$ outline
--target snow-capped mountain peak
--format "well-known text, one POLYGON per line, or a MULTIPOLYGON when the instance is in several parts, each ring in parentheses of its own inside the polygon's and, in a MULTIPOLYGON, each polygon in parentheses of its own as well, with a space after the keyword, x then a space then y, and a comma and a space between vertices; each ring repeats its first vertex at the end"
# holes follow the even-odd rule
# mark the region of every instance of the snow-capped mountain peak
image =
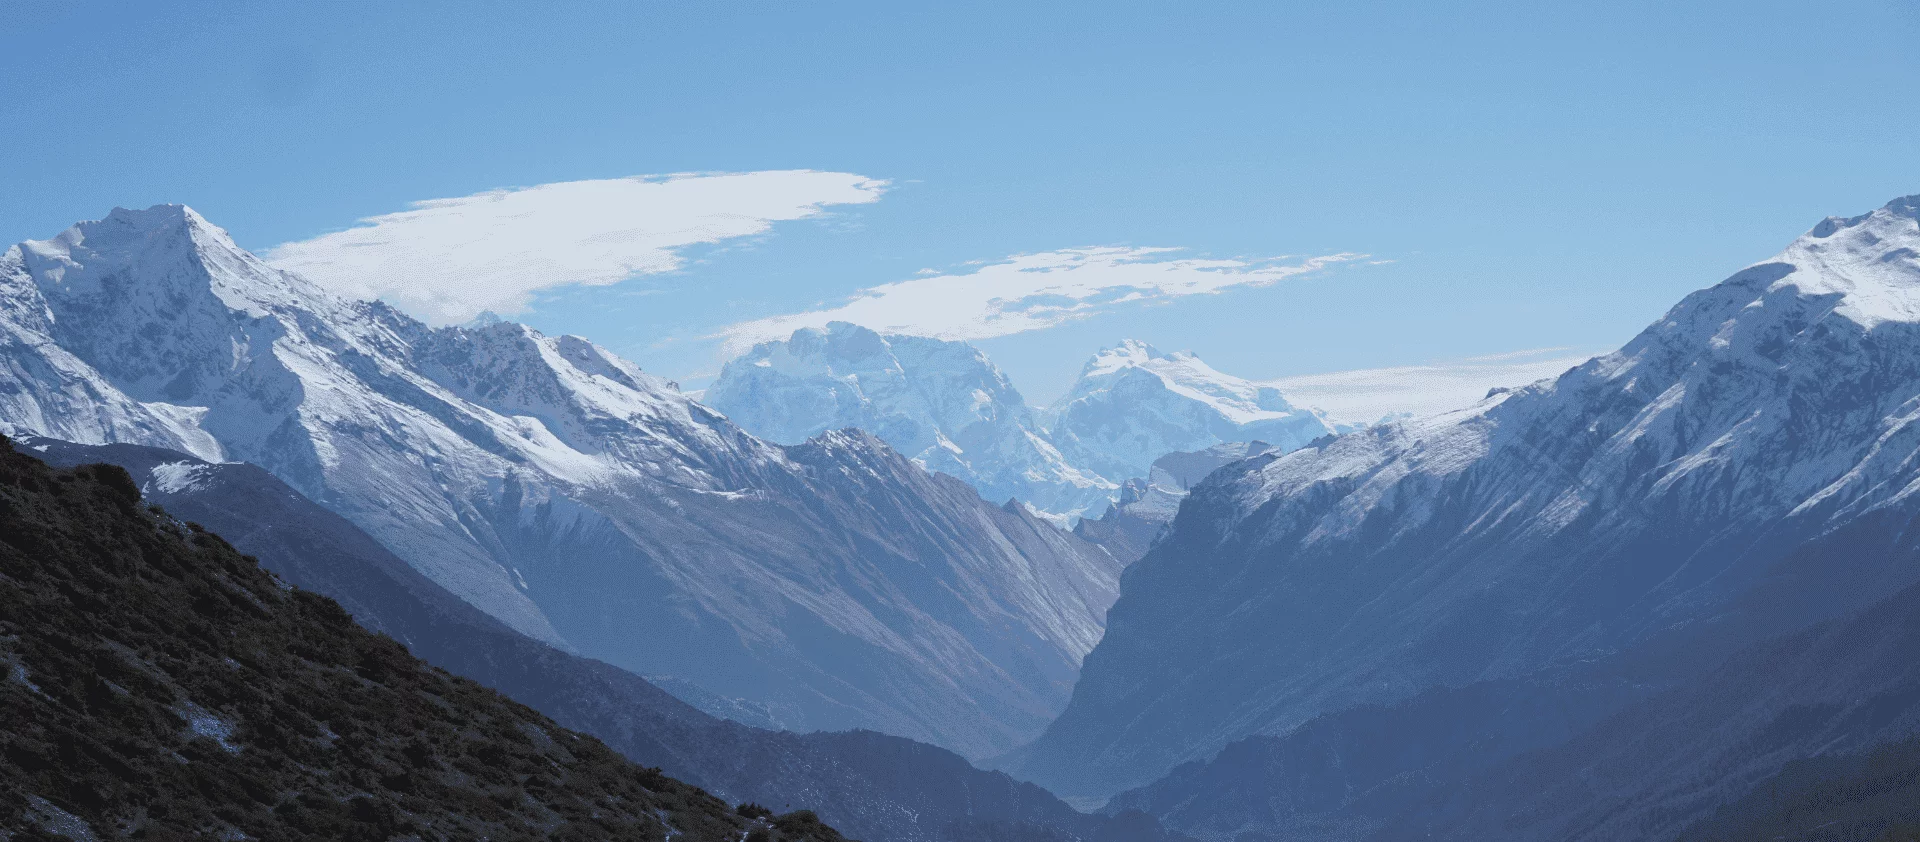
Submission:
POLYGON ((95 300, 108 296, 142 298, 175 297, 210 291, 224 306, 257 318, 265 315, 272 306, 309 305, 327 296, 304 279, 275 270, 234 243, 229 234, 186 205, 162 204, 143 210, 116 208, 103 219, 78 223, 52 239, 20 243, 24 265, 42 279, 42 292, 52 299, 95 300))
POLYGON ((1220 442, 1262 440, 1288 451, 1334 430, 1318 412, 1290 404, 1278 389, 1219 372, 1188 351, 1168 353, 1131 338, 1095 354, 1071 388, 1051 409, 1053 438, 1068 459, 1117 481, 1146 475, 1155 459, 1167 453, 1202 450, 1220 442))
POLYGON ((1118 345, 1098 352, 1082 370, 1082 382, 1117 376, 1129 371, 1143 371, 1160 379, 1167 389, 1190 399, 1205 403, 1234 423, 1242 425, 1294 416, 1304 411, 1291 405, 1276 388, 1218 372, 1190 351, 1164 352, 1144 342, 1128 338, 1118 345))
POLYGON ((1074 516, 1101 511, 1117 488, 1115 484, 1067 463, 1044 435, 1031 410, 1006 375, 970 344, 879 332, 845 322, 834 322, 822 329, 802 328, 785 340, 762 343, 728 365, 702 398, 756 435, 790 445, 831 430, 856 427, 874 434, 927 468, 966 480, 990 500, 1018 499, 1054 516, 1074 516))
POLYGON ((1809 294, 1838 294, 1845 298, 1835 312, 1870 328, 1882 322, 1920 322, 1920 246, 1920 194, 1896 199, 1879 209, 1853 218, 1828 217, 1788 247, 1774 262, 1796 265, 1800 270, 1775 282, 1782 285, 1790 284, 1809 294))

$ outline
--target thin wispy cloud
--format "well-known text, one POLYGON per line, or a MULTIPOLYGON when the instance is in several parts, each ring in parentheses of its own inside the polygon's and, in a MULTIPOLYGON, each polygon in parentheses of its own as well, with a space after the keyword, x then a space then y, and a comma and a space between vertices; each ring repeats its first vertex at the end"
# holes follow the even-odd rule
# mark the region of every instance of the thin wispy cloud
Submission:
POLYGON ((1426 416, 1470 406, 1498 387, 1516 387, 1561 374, 1592 356, 1567 347, 1526 350, 1423 365, 1342 371, 1290 377, 1267 381, 1294 403, 1319 409, 1339 423, 1371 423, 1396 414, 1426 416))
POLYGON ((1125 305, 1162 302, 1189 295, 1215 294, 1231 288, 1266 285, 1366 255, 1343 253, 1290 261, 1276 260, 1258 261, 1175 257, 1179 249, 1159 248, 1095 247, 1019 255, 960 273, 934 274, 860 290, 843 303, 814 310, 736 323, 717 333, 727 356, 739 354, 758 342, 786 337, 795 330, 844 320, 878 330, 957 340, 977 340, 1049 328, 1125 305))
POLYGON ((357 227, 275 247, 267 252, 267 260, 347 296, 383 299, 433 324, 460 323, 488 310, 509 315, 525 311, 538 291, 570 285, 610 285, 635 276, 673 271, 685 263, 681 249, 760 234, 776 222, 819 216, 830 206, 877 202, 888 183, 852 173, 796 170, 716 174, 690 174, 563 182, 413 203, 409 210, 363 219, 357 227))

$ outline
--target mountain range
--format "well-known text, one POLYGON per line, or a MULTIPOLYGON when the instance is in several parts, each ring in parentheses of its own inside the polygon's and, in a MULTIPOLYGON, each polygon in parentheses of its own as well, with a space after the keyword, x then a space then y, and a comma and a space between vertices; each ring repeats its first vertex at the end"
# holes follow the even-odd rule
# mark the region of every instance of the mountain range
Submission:
POLYGON ((1292 406, 1276 388, 1217 372, 1189 352, 1166 353, 1134 339, 1096 353, 1061 400, 1043 411, 1030 408, 1003 372, 975 347, 963 342, 878 332, 837 321, 822 329, 802 328, 785 340, 763 342, 728 364, 700 399, 755 435, 782 444, 798 443, 826 431, 855 426, 871 433, 926 468, 968 481, 988 500, 1016 500, 1066 525, 1101 514, 1123 497, 1122 483, 1146 477, 1158 457, 1224 443, 1264 440, 1283 450, 1297 447, 1336 430, 1321 412, 1292 406))
POLYGON ((379 302, 348 301, 264 264, 187 207, 164 205, 79 224, 51 240, 25 242, 0 253, 0 415, 7 431, 88 443, 127 442, 175 449, 206 460, 252 462, 356 525, 436 584, 527 636, 649 676, 720 712, 749 709, 791 729, 865 728, 931 741, 977 758, 1003 751, 1036 734, 1064 703, 1082 656, 1098 640, 1120 567, 1110 555, 1028 514, 985 502, 965 483, 923 471, 865 432, 836 430, 788 448, 759 440, 665 382, 579 337, 547 337, 515 323, 433 329, 379 302))
POLYGON ((1911 548, 1920 428, 1920 196, 1854 218, 1828 218, 1776 256, 1691 295, 1618 351, 1585 362, 1553 380, 1501 392, 1466 410, 1379 426, 1229 465, 1192 489, 1164 537, 1125 573, 1106 637, 1087 658, 1071 705, 1040 740, 1005 761, 1015 773, 1069 794, 1102 795, 1137 787, 1112 804, 1146 810, 1201 838, 1594 839, 1673 837, 1797 758, 1828 751, 1863 752, 1915 730, 1909 633, 1919 572, 1911 548))
MULTIPOLYGON (((921 841, 1276 842, 1280 840, 1856 838, 1911 821, 1920 716, 1920 380, 1920 196, 1856 217, 1826 219, 1779 254, 1689 296, 1620 349, 1455 411, 1349 428, 1273 389, 1131 340, 1098 353, 1060 402, 1038 411, 972 346, 836 324, 761 345, 728 366, 702 403, 590 342, 502 322, 433 329, 377 302, 346 301, 260 262, 188 208, 124 211, 0 253, 0 423, 21 449, 3 456, 10 529, 9 559, 9 623, 182 583, 196 595, 140 610, 4 630, 7 704, 75 734, 133 724, 150 735, 85 751, 175 788, 154 757, 206 758, 219 788, 270 780, 261 810, 190 815, 202 827, 384 827, 405 814, 455 835, 595 819, 570 798, 630 786, 673 802, 603 817, 636 834, 663 820, 696 838, 747 833, 921 841), (415 760, 363 721, 378 747, 340 767, 357 790, 310 781, 311 751, 281 738, 333 718, 302 700, 275 731, 218 663, 279 683, 338 687, 353 704, 396 711, 414 733, 437 733, 435 709, 551 738, 498 738, 514 763, 550 764, 559 778, 444 776, 487 748, 451 734, 415 760), (68 656, 138 632, 171 657, 160 685, 102 666, 98 687, 68 656), (284 659, 221 644, 206 622, 261 640, 320 622, 332 654, 284 659), (558 727, 592 734, 645 769, 549 746, 558 727), (265 741, 307 759, 269 769, 242 749, 265 741), (734 810, 696 789, 826 820, 734 810), (506 694, 538 714, 418 665, 412 656, 506 694), (514 802, 504 812, 478 806, 474 785, 514 802), (159 738, 166 708, 188 728, 159 738), (73 469, 52 475, 25 453, 73 469)), ((67 736, 38 731, 0 757, 33 797, 0 796, 1 818, 41 829, 166 821, 83 763, 47 764, 67 736)))
POLYGON ((969 482, 989 501, 1018 500, 1044 512, 1072 518, 1104 510, 1118 488, 1113 481, 1067 464, 1010 380, 979 351, 966 343, 902 335, 885 335, 842 321, 822 329, 802 328, 786 340, 761 343, 728 364, 700 399, 757 436, 782 444, 797 444, 827 431, 855 427, 875 435, 922 466, 969 482))

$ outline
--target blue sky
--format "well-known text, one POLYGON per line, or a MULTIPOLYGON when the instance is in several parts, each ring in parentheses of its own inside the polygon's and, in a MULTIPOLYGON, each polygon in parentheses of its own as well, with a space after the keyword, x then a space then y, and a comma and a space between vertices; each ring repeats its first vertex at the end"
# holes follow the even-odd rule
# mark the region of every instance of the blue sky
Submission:
MULTIPOLYGON (((1219 370, 1259 378, 1447 360, 1547 347, 1613 348, 1686 293, 1771 254, 1826 214, 1857 214, 1920 188, 1920 3, 1904 0, 1845 3, 1370 4, 955 4, 914 11, 891 4, 211 4, 0 3, 7 29, 0 78, 0 241, 42 237, 113 207, 184 201, 258 251, 319 237, 422 202, 539 185, 663 173, 813 170, 849 178, 738 182, 747 211, 702 218, 746 221, 700 242, 661 241, 629 281, 532 289, 518 318, 549 332, 581 333, 691 386, 716 369, 728 327, 837 307, 856 291, 927 278, 960 286, 1016 254, 1066 261, 1080 249, 1206 262, 1205 272, 1257 272, 1330 255, 1369 255, 1198 295, 1160 294, 1100 306, 1048 328, 977 340, 1034 399, 1057 394, 1093 350, 1128 336, 1197 352, 1219 370)), ((594 243, 635 230, 614 219, 594 243)))

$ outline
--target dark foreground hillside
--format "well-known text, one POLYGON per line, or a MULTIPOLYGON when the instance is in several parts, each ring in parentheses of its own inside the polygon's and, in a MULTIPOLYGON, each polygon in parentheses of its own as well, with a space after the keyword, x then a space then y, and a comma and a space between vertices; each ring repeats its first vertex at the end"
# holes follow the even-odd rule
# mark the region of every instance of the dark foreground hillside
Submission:
POLYGON ((563 652, 519 634, 426 579, 348 521, 314 503, 264 470, 246 463, 208 463, 175 451, 127 444, 87 445, 23 436, 15 446, 57 467, 109 462, 129 470, 148 501, 161 504, 175 517, 202 523, 284 581, 336 600, 361 626, 392 636, 425 661, 490 687, 551 717, 568 728, 597 736, 622 755, 735 802, 755 802, 779 809, 808 808, 840 831, 871 842, 1191 842, 1143 816, 1094 816, 1080 813, 1038 787, 975 768, 957 754, 902 738, 867 732, 797 734, 763 730, 709 716, 623 669, 563 652))
POLYGON ((430 839, 839 840, 841 836, 803 813, 761 820, 744 818, 701 790, 625 761, 594 738, 571 733, 523 705, 414 659, 399 643, 358 627, 334 601, 283 585, 216 536, 145 507, 126 472, 110 465, 54 471, 0 438, 0 704, 0 838, 430 839))

